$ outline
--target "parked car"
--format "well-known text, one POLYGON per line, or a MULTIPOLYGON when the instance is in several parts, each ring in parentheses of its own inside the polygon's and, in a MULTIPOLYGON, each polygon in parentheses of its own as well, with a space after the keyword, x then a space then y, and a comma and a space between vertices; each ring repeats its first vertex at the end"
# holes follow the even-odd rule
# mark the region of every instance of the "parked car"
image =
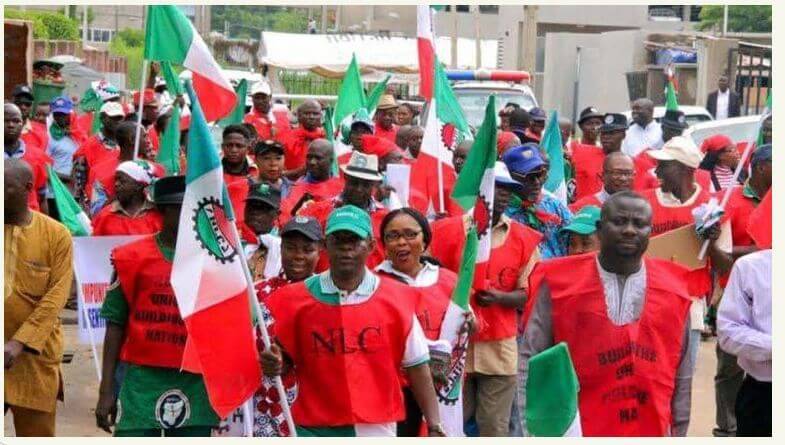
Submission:
MULTIPOLYGON (((691 126, 699 123, 713 120, 712 116, 704 107, 696 106, 679 106, 679 110, 685 113, 686 122, 691 126)), ((654 120, 660 122, 665 113, 665 106, 658 106, 654 108, 654 120)), ((631 123, 632 116, 631 110, 628 110, 623 113, 631 123)))
POLYGON ((699 148, 705 138, 718 134, 723 134, 727 136, 739 146, 751 140, 756 141, 761 115, 752 115, 698 123, 689 127, 684 133, 684 136, 692 139, 699 148))

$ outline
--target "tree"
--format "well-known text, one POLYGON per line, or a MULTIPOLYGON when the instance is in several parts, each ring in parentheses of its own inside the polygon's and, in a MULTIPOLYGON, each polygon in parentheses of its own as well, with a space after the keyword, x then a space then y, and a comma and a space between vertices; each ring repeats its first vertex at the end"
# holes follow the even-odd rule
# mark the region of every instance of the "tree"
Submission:
POLYGON ((28 20, 33 22, 33 37, 36 39, 76 41, 80 39, 79 28, 76 20, 67 17, 63 14, 59 12, 41 11, 23 11, 16 9, 4 8, 4 17, 12 19, 28 20))
MULTIPOLYGON (((772 29, 772 9, 771 5, 757 5, 747 6, 736 5, 732 6, 728 6, 728 23, 727 30, 730 32, 756 32, 771 33, 772 29)), ((700 23, 696 26, 698 30, 721 30, 723 26, 724 14, 724 5, 704 5, 700 11, 700 23)))
POLYGON ((259 38, 260 30, 283 32, 306 32, 308 19, 307 9, 303 8, 272 6, 240 6, 228 5, 224 6, 216 5, 211 9, 211 30, 223 32, 227 23, 229 30, 228 37, 237 38, 259 38))
POLYGON ((143 64, 143 56, 144 32, 141 30, 126 28, 117 32, 110 42, 109 48, 110 54, 125 57, 127 62, 126 84, 133 88, 137 88, 141 81, 141 72, 143 64))

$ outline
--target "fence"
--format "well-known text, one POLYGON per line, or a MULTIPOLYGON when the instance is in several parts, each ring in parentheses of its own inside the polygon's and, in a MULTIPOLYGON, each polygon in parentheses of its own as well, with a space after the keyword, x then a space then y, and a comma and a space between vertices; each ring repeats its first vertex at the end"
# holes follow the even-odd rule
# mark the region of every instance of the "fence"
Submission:
MULTIPOLYGON (((320 95, 337 95, 340 89, 341 79, 329 79, 310 72, 280 70, 277 77, 283 85, 287 94, 320 95)), ((388 90, 399 99, 404 98, 409 98, 409 84, 388 84, 388 90)), ((364 87, 368 93, 375 87, 376 83, 369 82, 364 84, 364 87)))
POLYGON ((82 49, 81 42, 74 41, 33 40, 33 60, 37 60, 60 55, 70 55, 81 58, 85 65, 99 72, 106 73, 127 73, 127 62, 126 58, 112 55, 106 50, 82 49))

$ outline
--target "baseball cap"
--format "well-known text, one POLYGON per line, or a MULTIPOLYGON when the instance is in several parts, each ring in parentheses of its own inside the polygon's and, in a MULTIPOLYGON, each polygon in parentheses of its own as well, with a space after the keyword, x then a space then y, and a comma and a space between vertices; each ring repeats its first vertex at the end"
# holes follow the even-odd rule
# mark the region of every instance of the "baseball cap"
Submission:
POLYGON ((772 161, 772 144, 764 144, 757 148, 753 154, 751 160, 751 164, 756 165, 761 162, 772 161))
POLYGON ((253 202, 264 203, 276 209, 280 208, 281 197, 281 193, 278 189, 267 184, 263 183, 264 184, 259 184, 252 187, 246 199, 246 202, 253 202))
POLYGON ((496 161, 494 168, 495 183, 505 185, 519 187, 522 185, 517 181, 512 178, 508 169, 505 163, 500 161, 496 161))
MULTIPOLYGON (((143 93, 143 106, 158 106, 159 104, 156 98, 154 89, 146 88, 143 93)), ((136 107, 138 104, 140 99, 140 95, 139 91, 136 91, 133 96, 133 103, 136 107)))
POLYGON ((51 113, 57 113, 70 114, 73 109, 73 102, 67 97, 63 96, 59 96, 50 101, 51 113))
POLYGON ((270 96, 272 93, 269 83, 262 81, 258 81, 252 86, 250 94, 252 96, 258 94, 262 94, 270 96))
POLYGON ((169 176, 157 180, 153 185, 153 202, 156 204, 182 204, 185 192, 186 186, 185 176, 169 176))
POLYGON ((626 117, 624 114, 614 113, 608 113, 603 116, 603 123, 599 130, 602 132, 610 132, 622 130, 626 130, 628 127, 628 122, 626 117))
POLYGON ((681 136, 676 136, 662 146, 661 150, 651 150, 647 152, 649 156, 659 161, 675 161, 694 169, 698 168, 703 158, 702 154, 698 148, 691 139, 681 136))
POLYGON ((591 106, 582 110, 579 116, 578 124, 580 125, 586 120, 593 118, 604 118, 604 115, 598 111, 598 109, 592 106, 591 106))
POLYGON ((275 151, 282 155, 284 154, 284 147, 280 142, 273 140, 266 140, 257 142, 254 148, 254 155, 261 155, 270 151, 275 151))
POLYGON ((289 220, 280 231, 280 236, 284 237, 289 234, 299 233, 312 241, 321 241, 323 238, 321 226, 315 218, 302 216, 296 216, 289 220))
POLYGON ((353 205, 346 205, 336 209, 329 215, 326 226, 325 234, 328 235, 340 231, 349 231, 364 239, 369 238, 372 232, 370 217, 367 212, 353 205))
POLYGON ((582 235, 589 235, 597 231, 597 223, 600 218, 601 211, 599 207, 588 205, 580 209, 577 214, 574 215, 569 225, 568 225, 561 230, 576 233, 582 235))
POLYGON ((529 112, 531 120, 541 122, 545 122, 547 119, 547 115, 545 111, 541 108, 537 107, 535 107, 531 109, 530 108, 529 112))
POLYGON ((31 88, 27 85, 23 84, 20 84, 15 86, 12 92, 12 97, 15 98, 19 96, 26 96, 32 101, 34 100, 34 96, 31 88))
POLYGON ((532 143, 525 144, 513 147, 507 150, 502 157, 502 160, 511 173, 527 174, 544 165, 545 161, 543 160, 537 145, 532 143))
POLYGON ((383 180, 383 176, 379 173, 378 164, 378 156, 370 154, 364 154, 353 150, 349 163, 341 168, 345 175, 365 180, 379 182, 383 180))
POLYGON ((112 101, 104 103, 101 107, 100 113, 112 117, 125 117, 126 115, 122 105, 117 102, 112 101))

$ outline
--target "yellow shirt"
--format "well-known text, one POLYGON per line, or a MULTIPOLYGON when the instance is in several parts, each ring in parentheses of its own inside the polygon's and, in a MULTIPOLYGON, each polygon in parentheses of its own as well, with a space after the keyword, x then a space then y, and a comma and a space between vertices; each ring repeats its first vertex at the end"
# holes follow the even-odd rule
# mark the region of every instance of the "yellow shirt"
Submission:
POLYGON ((59 315, 69 296, 73 277, 71 235, 63 225, 40 213, 33 212, 30 224, 26 226, 4 225, 4 306, 5 312, 4 343, 12 339, 21 342, 25 347, 12 367, 5 371, 4 391, 6 404, 47 412, 54 412, 57 398, 62 396, 60 364, 63 352, 63 339, 59 315))

